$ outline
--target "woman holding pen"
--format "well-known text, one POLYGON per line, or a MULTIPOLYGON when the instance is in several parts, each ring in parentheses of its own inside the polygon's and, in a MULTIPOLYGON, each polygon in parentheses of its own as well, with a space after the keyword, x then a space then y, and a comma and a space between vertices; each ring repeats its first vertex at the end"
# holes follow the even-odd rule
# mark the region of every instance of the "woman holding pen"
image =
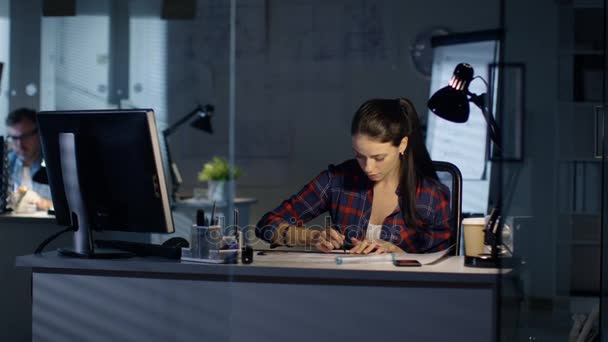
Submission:
POLYGON ((348 247, 350 253, 358 254, 379 253, 423 253, 439 251, 448 247, 451 233, 448 223, 449 199, 449 190, 439 182, 428 152, 422 139, 418 116, 412 103, 406 99, 373 99, 364 103, 355 113, 351 126, 352 146, 355 158, 336 165, 331 165, 294 195, 263 216, 256 226, 256 235, 274 245, 301 246, 311 246, 323 252, 348 247), (325 213, 330 217, 333 224, 325 229, 309 229, 303 224, 325 213))

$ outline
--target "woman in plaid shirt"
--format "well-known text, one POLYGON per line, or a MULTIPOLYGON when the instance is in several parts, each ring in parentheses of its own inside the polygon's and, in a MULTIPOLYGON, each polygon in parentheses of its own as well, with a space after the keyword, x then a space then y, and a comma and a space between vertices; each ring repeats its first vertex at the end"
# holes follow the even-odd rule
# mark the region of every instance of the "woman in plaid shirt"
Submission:
POLYGON ((352 145, 355 157, 338 165, 331 165, 294 195, 263 216, 256 226, 256 235, 274 245, 309 246, 324 252, 346 247, 350 248, 350 253, 424 253, 447 249, 451 234, 448 223, 449 213, 449 190, 439 182, 428 152, 423 142, 417 113, 412 103, 406 99, 374 99, 366 102, 355 113, 351 127, 352 145), (326 229, 308 229, 304 224, 326 212, 326 222, 331 222, 326 229))

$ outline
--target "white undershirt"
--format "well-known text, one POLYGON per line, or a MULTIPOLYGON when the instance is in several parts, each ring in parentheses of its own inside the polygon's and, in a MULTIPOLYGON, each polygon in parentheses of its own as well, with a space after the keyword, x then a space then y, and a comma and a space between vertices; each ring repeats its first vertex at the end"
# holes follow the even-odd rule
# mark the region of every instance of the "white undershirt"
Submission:
POLYGON ((28 166, 23 166, 21 170, 21 184, 18 186, 24 186, 28 188, 26 189, 32 189, 32 183, 31 168, 28 166))
POLYGON ((366 239, 369 240, 376 240, 380 239, 382 225, 376 225, 369 223, 366 232, 366 239))

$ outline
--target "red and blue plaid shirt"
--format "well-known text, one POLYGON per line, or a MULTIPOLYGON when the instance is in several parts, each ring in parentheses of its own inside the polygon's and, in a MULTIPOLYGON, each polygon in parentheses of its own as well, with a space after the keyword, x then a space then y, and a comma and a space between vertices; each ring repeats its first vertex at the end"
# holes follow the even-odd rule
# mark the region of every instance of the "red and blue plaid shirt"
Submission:
MULTIPOLYGON (((256 235, 269 243, 281 223, 300 226, 328 211, 334 227, 344 234, 349 244, 352 237, 363 240, 369 223, 373 198, 373 183, 361 169, 356 160, 352 159, 336 166, 332 165, 303 187, 301 191, 286 200, 274 210, 265 214, 257 224, 256 235)), ((385 219, 382 225, 381 239, 392 243, 409 253, 424 253, 442 250, 448 247, 451 235, 449 224, 449 190, 437 180, 426 179, 417 187, 416 206, 418 218, 416 227, 406 226, 399 204, 385 219)))

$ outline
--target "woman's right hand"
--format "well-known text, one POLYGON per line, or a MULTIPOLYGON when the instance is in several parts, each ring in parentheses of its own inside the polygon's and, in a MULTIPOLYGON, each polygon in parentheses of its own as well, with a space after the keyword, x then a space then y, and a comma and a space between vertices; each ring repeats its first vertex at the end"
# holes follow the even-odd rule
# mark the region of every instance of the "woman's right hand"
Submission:
POLYGON ((312 245, 318 250, 327 253, 334 249, 338 249, 341 248, 344 242, 345 236, 334 229, 330 228, 327 228, 320 231, 314 235, 312 241, 312 245))

